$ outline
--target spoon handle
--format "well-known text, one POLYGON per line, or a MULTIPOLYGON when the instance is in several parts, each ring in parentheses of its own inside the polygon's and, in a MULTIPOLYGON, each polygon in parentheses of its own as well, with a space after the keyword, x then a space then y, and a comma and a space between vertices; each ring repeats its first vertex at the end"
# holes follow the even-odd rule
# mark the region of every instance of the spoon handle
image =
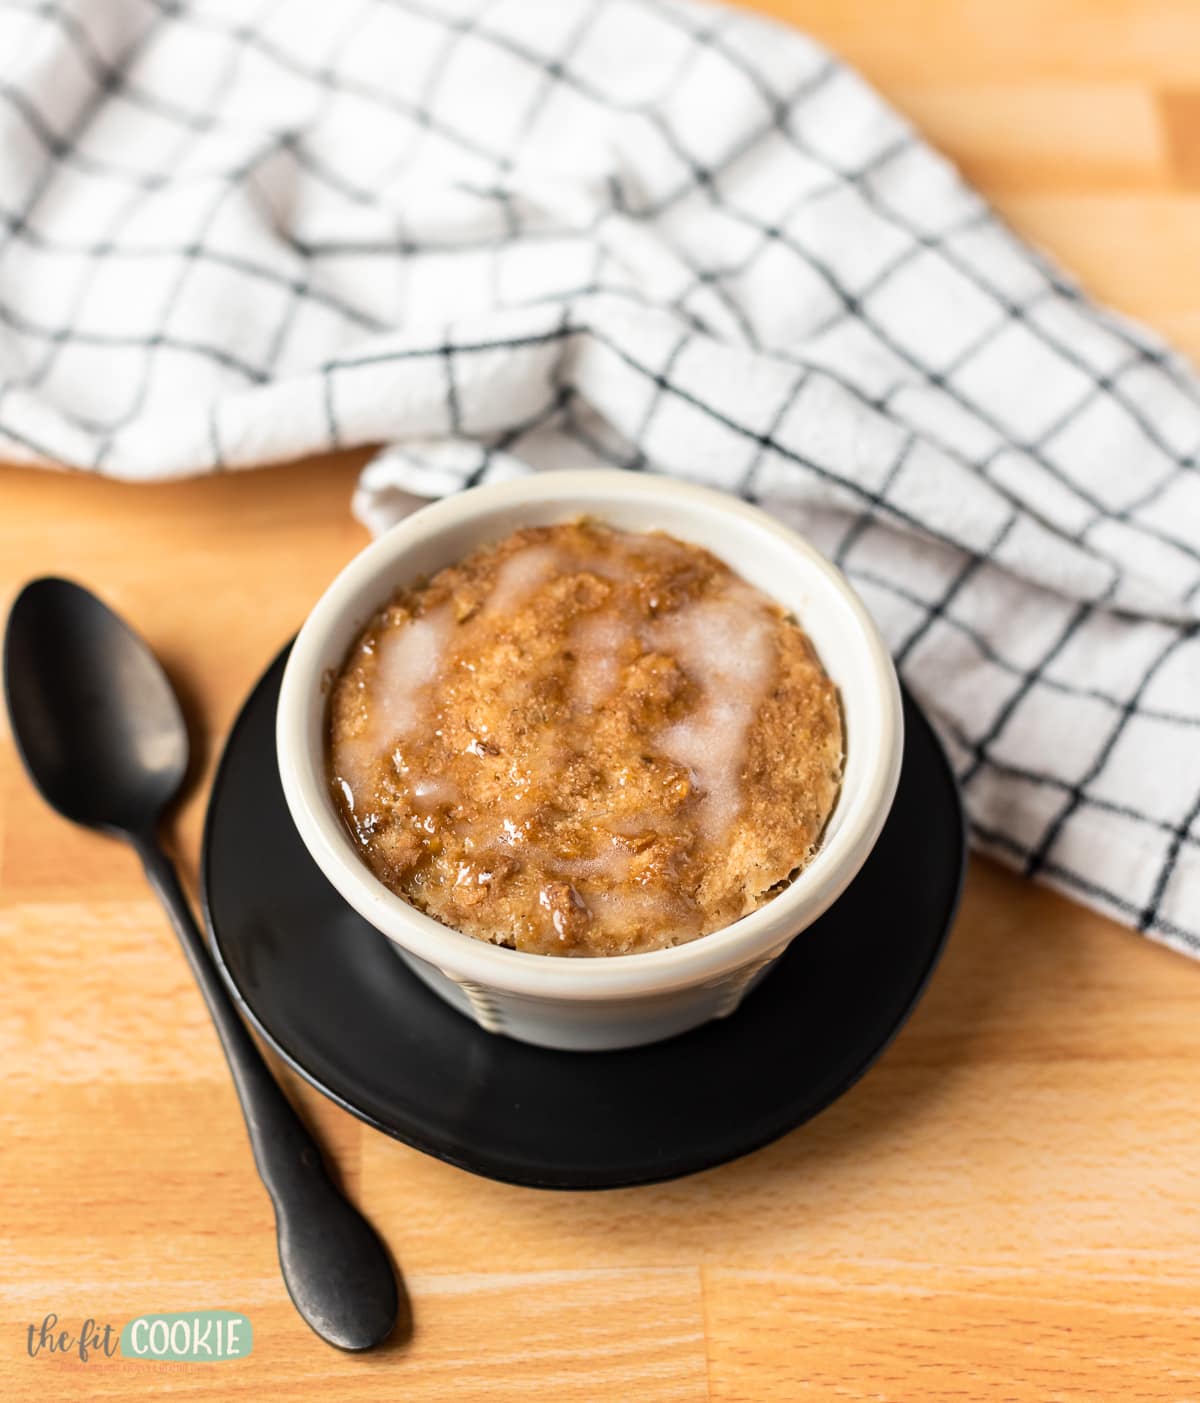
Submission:
POLYGON ((133 838, 150 882, 165 906, 208 1007, 234 1079, 257 1167, 275 1208, 279 1256, 283 1277, 297 1310, 318 1335, 339 1348, 361 1351, 381 1342, 393 1329, 399 1309, 397 1284, 389 1256, 376 1232, 330 1180, 317 1146, 278 1085, 241 1020, 209 954, 171 860, 154 838, 133 838))

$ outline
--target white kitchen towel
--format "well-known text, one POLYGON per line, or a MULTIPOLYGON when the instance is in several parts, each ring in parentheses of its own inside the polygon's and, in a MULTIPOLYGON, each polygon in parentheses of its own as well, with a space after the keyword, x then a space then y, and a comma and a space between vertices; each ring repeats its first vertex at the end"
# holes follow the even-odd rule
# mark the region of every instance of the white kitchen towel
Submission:
POLYGON ((390 445, 364 470, 354 509, 378 532, 420 498, 534 469, 609 464, 678 474, 746 496, 802 531, 847 571, 889 638, 905 680, 937 723, 962 781, 976 844, 1182 950, 1200 952, 1200 385, 1187 365, 1147 330, 1090 303, 1071 280, 1020 241, 858 77, 801 34, 695 0, 205 0, 2 0, 0 13, 0 453, 138 480, 226 470, 357 443, 390 445))

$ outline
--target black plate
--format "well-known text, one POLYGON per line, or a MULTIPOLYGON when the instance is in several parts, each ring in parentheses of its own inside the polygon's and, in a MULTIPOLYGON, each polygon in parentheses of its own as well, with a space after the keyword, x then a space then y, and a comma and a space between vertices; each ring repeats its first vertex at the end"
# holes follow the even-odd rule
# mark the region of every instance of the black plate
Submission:
POLYGON ((204 840, 202 892, 213 952, 242 1009, 274 1048, 309 1082, 366 1122, 440 1159, 477 1173, 522 1185, 573 1189, 614 1187, 662 1180, 705 1169, 754 1150, 811 1118, 854 1084, 886 1047, 915 1005, 940 955, 959 897, 966 848, 956 783, 930 726, 911 698, 905 697, 906 745, 898 796, 884 832, 858 879, 829 912, 799 938, 736 1014, 660 1044, 620 1052, 568 1053, 540 1049, 482 1031, 435 996, 407 970, 385 939, 346 905, 307 855, 287 811, 275 762, 274 721, 286 649, 256 686, 232 731, 213 787, 204 840))

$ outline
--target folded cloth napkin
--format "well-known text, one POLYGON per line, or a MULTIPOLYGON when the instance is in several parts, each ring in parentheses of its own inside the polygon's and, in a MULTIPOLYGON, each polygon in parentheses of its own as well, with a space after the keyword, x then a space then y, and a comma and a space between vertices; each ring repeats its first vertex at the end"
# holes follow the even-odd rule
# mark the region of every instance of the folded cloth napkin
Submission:
POLYGON ((1145 329, 1090 303, 1066 276, 1015 238, 941 160, 851 72, 806 38, 743 14, 686 0, 375 0, 359 3, 141 0, 6 0, 0 7, 0 221, 0 452, 140 480, 222 470, 353 444, 389 444, 363 473, 354 509, 377 532, 422 498, 540 468, 604 464, 674 473, 744 495, 803 532, 845 569, 887 634, 905 680, 936 721, 962 781, 976 844, 1184 951, 1200 954, 1200 384, 1185 363, 1145 329))

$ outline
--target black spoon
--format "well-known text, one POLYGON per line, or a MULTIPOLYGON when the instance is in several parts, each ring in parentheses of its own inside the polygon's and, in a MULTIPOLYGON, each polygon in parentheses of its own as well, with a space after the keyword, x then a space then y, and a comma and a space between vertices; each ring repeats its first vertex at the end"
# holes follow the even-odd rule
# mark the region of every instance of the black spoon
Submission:
POLYGON ((365 1350, 382 1342, 394 1328, 399 1306, 397 1284, 387 1252, 373 1229, 329 1179, 317 1146, 282 1093, 240 1019, 208 953, 173 866, 156 835, 161 814, 180 789, 188 763, 188 736, 179 704, 164 671, 144 642, 88 590, 62 579, 44 578, 28 583, 11 608, 4 645, 5 694, 18 750, 34 783, 47 802, 66 818, 130 842, 141 857, 147 876, 166 907, 216 1027, 235 1081, 259 1173, 274 1203, 282 1275, 297 1310, 319 1336, 343 1350, 365 1350))

